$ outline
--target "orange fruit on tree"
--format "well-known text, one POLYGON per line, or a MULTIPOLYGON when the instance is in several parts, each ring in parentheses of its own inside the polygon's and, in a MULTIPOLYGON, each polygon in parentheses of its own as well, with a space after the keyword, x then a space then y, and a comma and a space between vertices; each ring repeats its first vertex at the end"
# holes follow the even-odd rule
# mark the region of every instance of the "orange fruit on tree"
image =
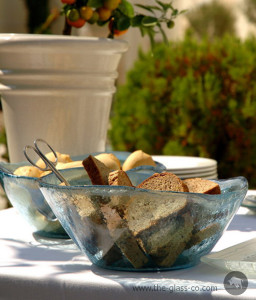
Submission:
POLYGON ((115 36, 120 36, 124 34, 128 31, 128 29, 124 30, 113 29, 113 18, 109 23, 108 28, 109 26, 110 33, 111 31, 114 35, 115 36))
POLYGON ((111 17, 111 13, 112 13, 110 9, 103 7, 101 7, 97 9, 97 11, 99 15, 99 20, 102 21, 106 21, 111 17))
POLYGON ((70 9, 68 10, 66 15, 68 20, 73 21, 77 21, 80 17, 79 11, 75 8, 70 9))
POLYGON ((104 0, 103 6, 108 9, 113 10, 115 10, 119 5, 121 1, 122 0, 104 0))
POLYGON ((77 1, 75 0, 61 0, 62 3, 67 4, 73 4, 77 1))
POLYGON ((99 15, 97 11, 93 11, 93 15, 92 16, 88 21, 91 25, 92 24, 96 23, 99 19, 99 15))
POLYGON ((79 11, 80 13, 81 18, 87 21, 88 20, 92 18, 93 14, 93 9, 90 7, 86 6, 82 6, 79 11))
POLYGON ((80 18, 78 20, 74 21, 72 21, 67 18, 67 23, 71 26, 76 27, 74 28, 79 28, 83 27, 86 22, 84 19, 80 18))

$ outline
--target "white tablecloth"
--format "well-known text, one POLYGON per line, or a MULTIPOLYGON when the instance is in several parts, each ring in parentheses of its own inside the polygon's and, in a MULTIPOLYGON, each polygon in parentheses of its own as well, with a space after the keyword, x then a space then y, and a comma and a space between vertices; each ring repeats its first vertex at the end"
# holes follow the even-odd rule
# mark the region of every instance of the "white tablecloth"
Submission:
MULTIPOLYGON (((228 272, 222 271, 203 263, 188 269, 151 273, 121 272, 101 269, 91 264, 86 256, 82 255, 71 243, 66 241, 66 245, 47 245, 47 241, 39 242, 33 236, 29 226, 23 220, 13 208, 0 211, 0 299, 20 299, 25 300, 64 299, 73 300, 80 299, 84 300, 93 299, 130 299, 191 299, 256 299, 256 279, 249 279, 249 287, 241 296, 231 296, 224 288, 223 281, 228 272), (189 289, 186 291, 179 291, 185 287, 189 289)), ((250 239, 256 237, 256 215, 245 208, 240 208, 230 225, 228 229, 212 251, 218 251, 225 248, 250 239)))

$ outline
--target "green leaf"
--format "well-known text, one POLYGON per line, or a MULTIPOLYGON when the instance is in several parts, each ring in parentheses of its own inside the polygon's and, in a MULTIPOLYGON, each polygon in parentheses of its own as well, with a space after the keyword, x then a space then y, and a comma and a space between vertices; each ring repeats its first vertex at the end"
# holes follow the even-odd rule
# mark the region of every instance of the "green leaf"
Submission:
POLYGON ((145 36, 147 32, 146 32, 145 28, 141 27, 140 28, 140 32, 142 37, 144 37, 145 36))
POLYGON ((157 6, 147 5, 135 4, 136 6, 149 11, 153 13, 155 9, 156 10, 162 11, 162 10, 161 8, 157 6))
POLYGON ((134 16, 134 9, 132 5, 132 3, 131 5, 128 1, 124 0, 121 0, 123 1, 119 4, 118 9, 125 15, 130 18, 133 18, 134 16))
POLYGON ((88 0, 87 6, 95 8, 98 8, 103 6, 103 0, 88 0))
POLYGON ((178 13, 181 14, 188 12, 188 10, 186 9, 182 10, 178 13))
POLYGON ((115 26, 116 28, 117 29, 121 31, 125 30, 129 28, 131 24, 130 22, 130 18, 126 17, 128 16, 122 15, 121 15, 116 22, 115 26))
POLYGON ((158 19, 155 17, 147 16, 143 18, 142 21, 142 25, 148 27, 154 26, 158 24, 158 19))
POLYGON ((164 43, 167 44, 168 44, 168 39, 166 35, 164 30, 162 28, 160 24, 158 26, 163 38, 164 43))
POLYGON ((142 21, 144 17, 143 15, 136 15, 135 17, 131 19, 131 26, 135 27, 139 27, 142 26, 142 21))
POLYGON ((135 4, 136 6, 143 9, 148 11, 152 13, 154 13, 154 11, 155 9, 160 10, 161 10, 159 7, 146 5, 139 4, 135 4))
POLYGON ((171 4, 163 3, 162 1, 156 0, 157 3, 162 7, 164 11, 166 11, 171 8, 172 8, 172 5, 171 4))
POLYGON ((174 9, 172 12, 172 16, 177 16, 179 12, 177 9, 174 9))

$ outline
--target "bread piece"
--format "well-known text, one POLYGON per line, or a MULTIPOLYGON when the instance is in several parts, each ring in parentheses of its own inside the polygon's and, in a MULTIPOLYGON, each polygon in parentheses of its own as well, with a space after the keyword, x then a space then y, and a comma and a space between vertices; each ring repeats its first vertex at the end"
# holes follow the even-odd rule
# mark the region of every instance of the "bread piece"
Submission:
MULTIPOLYGON (((175 232, 169 232, 166 236, 166 240, 163 248, 159 248, 155 255, 153 252, 154 260, 158 266, 163 267, 169 267, 173 265, 177 259, 180 254, 186 249, 187 244, 191 238, 193 226, 193 222, 190 213, 187 212, 178 219, 182 219, 182 223, 180 220, 175 232)), ((159 240, 162 241, 162 239, 159 240)))
POLYGON ((109 172, 108 181, 109 185, 122 186, 133 186, 128 176, 125 171, 121 170, 117 170, 110 173, 109 172))
POLYGON ((65 169, 69 169, 74 168, 83 167, 82 161, 74 161, 65 163, 61 162, 58 162, 56 166, 56 168, 60 170, 65 169))
POLYGON ((105 264, 108 265, 122 258, 121 250, 115 245, 115 243, 111 237, 102 213, 99 207, 100 207, 99 199, 93 199, 84 195, 77 195, 71 198, 72 203, 75 207, 78 214, 81 219, 81 223, 77 223, 77 229, 79 232, 83 232, 86 239, 85 243, 87 251, 92 255, 97 255, 101 254, 105 264))
MULTIPOLYGON (((65 163, 72 162, 72 158, 71 160, 70 155, 66 154, 62 154, 58 152, 56 152, 58 160, 58 162, 65 163)), ((45 155, 47 159, 51 161, 51 162, 55 162, 56 158, 53 153, 54 152, 50 152, 45 155)), ((40 168, 44 168, 46 167, 44 161, 41 159, 39 159, 36 163, 36 165, 40 167, 40 168)))
POLYGON ((141 193, 137 193, 135 196, 130 199, 129 203, 127 203, 127 208, 125 212, 125 218, 128 222, 130 228, 134 234, 136 236, 146 230, 151 229, 151 227, 160 224, 164 224, 168 220, 176 217, 186 211, 188 203, 187 198, 184 194, 177 194, 177 197, 170 198, 169 193, 157 193, 151 197, 147 191, 142 191, 141 193))
POLYGON ((151 176, 145 180, 140 184, 136 187, 140 188, 154 190, 171 191, 184 192, 188 192, 188 189, 185 183, 181 180, 174 174, 172 173, 165 172, 161 173, 156 173, 151 176))
POLYGON ((148 259, 144 252, 142 251, 132 233, 129 229, 125 220, 121 218, 118 212, 107 204, 101 207, 101 210, 104 216, 111 236, 113 240, 120 249, 121 251, 130 262, 134 268, 140 268, 144 266, 148 261, 148 259))
POLYGON ((220 194, 221 192, 220 187, 217 183, 210 180, 198 178, 191 178, 189 179, 183 180, 183 183, 188 187, 188 191, 194 193, 213 194, 220 194))
POLYGON ((112 153, 104 153, 94 156, 97 159, 103 163, 107 167, 111 170, 120 170, 121 168, 121 164, 118 158, 112 153))
POLYGON ((18 168, 14 171, 14 175, 21 176, 33 177, 37 177, 37 178, 41 176, 42 173, 43 172, 36 167, 34 166, 23 166, 18 168))
POLYGON ((220 224, 216 223, 213 223, 198 231, 192 233, 191 239, 188 242, 186 246, 186 249, 192 248, 191 247, 201 243, 204 240, 209 238, 217 233, 220 229, 220 224))
POLYGON ((135 151, 129 155, 123 164, 122 169, 125 171, 135 168, 139 166, 145 165, 156 166, 156 165, 151 156, 141 150, 136 150, 138 151, 135 151))
MULTIPOLYGON (((56 168, 58 170, 73 168, 83 167, 82 161, 71 161, 73 162, 64 163, 60 163, 62 162, 57 163, 56 168)), ((45 171, 41 173, 40 177, 42 177, 48 175, 50 173, 52 173, 52 171, 45 171)))
MULTIPOLYGON (((119 214, 122 219, 124 216, 124 212, 126 209, 127 204, 130 199, 130 197, 126 195, 113 195, 109 204, 110 207, 116 210, 119 214)), ((132 187, 133 186, 129 178, 125 172, 121 170, 117 170, 110 173, 108 181, 109 181, 109 185, 128 186, 132 187)))
POLYGON ((108 178, 110 171, 110 169, 108 168, 101 162, 91 155, 90 155, 85 159, 84 159, 82 163, 90 178, 93 185, 108 185, 108 178))
POLYGON ((193 229, 193 220, 189 213, 186 212, 188 203, 185 194, 180 194, 175 198, 170 198, 169 193, 163 193, 155 194, 154 197, 150 197, 147 192, 141 192, 141 194, 135 197, 128 203, 125 215, 129 228, 132 232, 137 240, 140 246, 146 254, 150 255, 155 262, 160 266, 169 267, 174 263, 178 256, 184 249, 187 243, 191 237, 191 233, 193 229))

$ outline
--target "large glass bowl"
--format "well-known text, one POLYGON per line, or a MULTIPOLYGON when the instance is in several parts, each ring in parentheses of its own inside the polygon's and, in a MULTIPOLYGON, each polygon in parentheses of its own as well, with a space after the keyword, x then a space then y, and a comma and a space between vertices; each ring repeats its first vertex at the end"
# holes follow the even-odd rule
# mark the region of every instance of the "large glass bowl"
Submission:
MULTIPOLYGON (((202 256, 208 254, 222 235, 238 209, 248 190, 247 180, 243 177, 239 177, 217 181, 221 188, 221 195, 208 195, 204 194, 158 191, 152 191, 133 187, 113 186, 91 186, 88 178, 74 170, 69 172, 69 179, 72 186, 60 186, 54 176, 50 175, 40 180, 40 189, 51 208, 69 235, 77 245, 88 257, 92 263, 100 267, 109 269, 131 271, 148 271, 169 270, 189 267, 197 264, 202 256)), ((134 186, 146 178, 148 174, 127 171, 134 186)))
MULTIPOLYGON (((47 238, 70 238, 60 223, 56 218, 47 202, 45 200, 39 188, 38 182, 38 178, 32 177, 13 175, 14 170, 21 166, 30 165, 30 162, 10 163, 0 162, 0 183, 13 207, 20 213, 31 226, 34 233, 47 238), (5 169, 1 169, 2 166, 5 169)), ((132 169, 136 172, 140 172, 147 173, 149 176, 155 172, 162 172, 166 168, 161 164, 156 161, 156 166, 143 166, 132 169)), ((111 153, 115 154, 119 159, 122 164, 131 152, 116 151, 111 153)), ((82 160, 89 155, 87 154, 80 156, 72 157, 73 160, 82 160)), ((77 172, 83 174, 87 172, 83 168, 78 168, 77 172)), ((66 174, 68 180, 69 173, 68 171, 66 174)), ((99 154, 100 152, 91 154, 94 155, 99 154)))

